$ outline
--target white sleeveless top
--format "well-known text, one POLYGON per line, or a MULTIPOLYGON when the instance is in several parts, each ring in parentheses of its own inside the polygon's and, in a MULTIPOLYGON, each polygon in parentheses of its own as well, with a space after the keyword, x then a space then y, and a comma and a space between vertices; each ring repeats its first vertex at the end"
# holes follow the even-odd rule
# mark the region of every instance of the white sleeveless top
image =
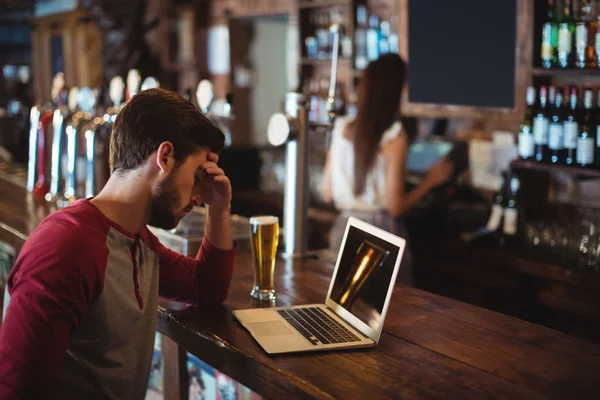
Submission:
POLYGON ((384 145, 401 134, 401 122, 395 122, 389 129, 385 131, 380 143, 380 150, 371 170, 366 177, 365 191, 357 197, 353 192, 354 184, 354 143, 343 136, 346 125, 351 121, 350 117, 337 117, 332 132, 332 140, 330 148, 330 168, 332 188, 332 197, 335 207, 339 210, 352 210, 371 211, 380 210, 386 207, 386 165, 382 150, 384 145))

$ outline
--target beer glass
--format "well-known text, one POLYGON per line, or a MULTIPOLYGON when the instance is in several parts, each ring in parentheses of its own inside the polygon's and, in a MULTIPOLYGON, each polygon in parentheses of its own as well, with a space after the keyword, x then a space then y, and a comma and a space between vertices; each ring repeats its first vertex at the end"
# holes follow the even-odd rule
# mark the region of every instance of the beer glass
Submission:
POLYGON ((275 300, 274 277, 275 262, 279 236, 279 221, 277 217, 273 216, 255 216, 250 218, 251 247, 254 261, 254 285, 250 294, 253 299, 260 301, 271 301, 275 300))
POLYGON ((350 309, 356 300, 362 288, 374 271, 382 265, 389 254, 389 251, 365 239, 361 244, 357 250, 353 264, 346 280, 343 286, 337 302, 346 309, 350 309))

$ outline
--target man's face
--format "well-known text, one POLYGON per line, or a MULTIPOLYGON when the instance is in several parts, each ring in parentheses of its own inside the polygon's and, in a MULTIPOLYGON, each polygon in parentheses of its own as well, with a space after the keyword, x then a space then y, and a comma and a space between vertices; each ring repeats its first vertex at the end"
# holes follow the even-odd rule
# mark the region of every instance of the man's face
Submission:
POLYGON ((172 229, 176 227, 181 219, 191 211, 195 205, 202 203, 200 192, 202 181, 207 174, 200 166, 207 161, 208 149, 203 149, 191 155, 182 163, 169 172, 162 182, 155 187, 152 198, 149 224, 156 227, 166 229, 172 229))

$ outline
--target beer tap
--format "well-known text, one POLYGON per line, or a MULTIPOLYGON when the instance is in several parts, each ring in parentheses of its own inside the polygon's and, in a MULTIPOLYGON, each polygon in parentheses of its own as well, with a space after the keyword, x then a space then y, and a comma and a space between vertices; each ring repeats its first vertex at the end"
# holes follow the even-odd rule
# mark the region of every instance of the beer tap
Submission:
POLYGON ((99 127, 103 126, 105 121, 102 117, 95 116, 95 107, 97 103, 96 95, 92 89, 88 88, 82 88, 79 92, 78 101, 80 109, 84 112, 84 118, 86 118, 88 123, 85 129, 84 135, 85 145, 85 188, 84 197, 91 197, 95 195, 96 181, 96 151, 97 147, 96 138, 99 127))
POLYGON ((139 92, 141 79, 138 69, 131 69, 128 71, 127 80, 126 93, 125 98, 125 102, 128 102, 133 96, 139 92))
POLYGON ((62 163, 64 151, 65 120, 69 119, 77 110, 77 101, 78 87, 71 87, 68 93, 67 100, 67 106, 61 105, 54 111, 53 118, 53 133, 51 157, 50 189, 46 196, 46 200, 50 202, 59 202, 59 194, 63 173, 62 174, 63 167, 62 163))
POLYGON ((122 105, 124 95, 125 85, 123 80, 121 76, 116 76, 111 79, 109 86, 109 93, 108 91, 109 98, 112 102, 112 106, 108 107, 104 115, 104 119, 106 123, 111 124, 115 122, 116 116, 120 110, 122 105))
POLYGON ((78 170, 77 166, 78 154, 78 134, 83 125, 90 120, 90 114, 93 110, 95 103, 95 97, 92 89, 85 87, 79 89, 77 93, 77 105, 79 109, 72 117, 66 128, 67 148, 67 175, 63 197, 60 206, 70 205, 76 199, 78 182, 77 177, 78 170))
POLYGON ((198 106, 208 119, 212 121, 224 132, 225 138, 225 146, 230 146, 232 142, 231 129, 230 130, 231 121, 235 118, 231 112, 232 94, 228 93, 226 97, 222 112, 223 113, 217 114, 209 110, 212 103, 213 104, 214 97, 213 84, 208 80, 204 79, 199 82, 196 92, 196 98, 198 106))
POLYGON ((141 91, 160 87, 160 83, 159 82, 155 77, 150 76, 145 78, 141 86, 141 91))
POLYGON ((40 122, 41 112, 40 108, 37 106, 32 106, 30 113, 30 120, 29 143, 28 171, 27 180, 27 189, 29 192, 33 192, 36 180, 36 172, 38 161, 38 131, 40 122))
MULTIPOLYGON (((46 146, 48 145, 53 115, 52 103, 48 102, 41 108, 36 106, 32 108, 30 118, 31 126, 30 126, 28 175, 27 188, 32 193, 35 198, 44 199, 49 190, 49 186, 46 177, 46 146)), ((64 104, 64 92, 65 82, 63 73, 58 73, 53 77, 51 96, 57 108, 64 104)))
MULTIPOLYGON (((308 162, 308 113, 306 97, 299 93, 291 92, 286 94, 285 103, 285 113, 275 113, 270 119, 267 130, 269 143, 274 146, 286 145, 286 176, 284 188, 284 257, 301 257, 305 255, 307 250, 307 216, 309 197, 308 162)), ((334 101, 337 76, 340 24, 333 24, 330 28, 333 38, 331 73, 328 103, 328 116, 331 124, 335 115, 334 101)))

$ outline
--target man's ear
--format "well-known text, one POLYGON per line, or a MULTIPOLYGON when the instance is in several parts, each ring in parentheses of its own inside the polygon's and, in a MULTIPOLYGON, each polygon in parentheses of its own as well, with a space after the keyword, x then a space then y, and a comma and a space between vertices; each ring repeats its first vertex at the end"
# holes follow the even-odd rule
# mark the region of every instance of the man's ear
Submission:
POLYGON ((172 169, 175 163, 174 154, 174 147, 172 143, 168 141, 161 143, 156 154, 156 163, 159 168, 163 173, 168 172, 172 169))

